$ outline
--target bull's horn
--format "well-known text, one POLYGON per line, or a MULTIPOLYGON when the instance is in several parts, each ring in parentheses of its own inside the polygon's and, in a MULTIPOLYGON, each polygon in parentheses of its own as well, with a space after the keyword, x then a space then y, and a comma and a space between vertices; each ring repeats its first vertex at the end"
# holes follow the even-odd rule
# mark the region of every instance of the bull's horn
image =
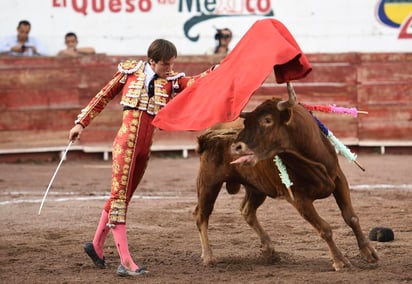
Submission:
POLYGON ((278 110, 281 111, 282 111, 293 106, 296 102, 296 95, 292 85, 290 82, 287 82, 287 86, 289 97, 289 99, 287 100, 280 101, 277 105, 278 110))
POLYGON ((239 116, 241 118, 246 118, 246 116, 249 112, 242 111, 239 116))

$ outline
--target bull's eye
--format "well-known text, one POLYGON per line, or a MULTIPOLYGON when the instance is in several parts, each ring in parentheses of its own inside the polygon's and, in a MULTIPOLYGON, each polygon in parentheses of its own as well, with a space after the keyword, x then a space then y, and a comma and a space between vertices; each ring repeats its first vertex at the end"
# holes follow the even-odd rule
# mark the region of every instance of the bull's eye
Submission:
POLYGON ((273 124, 273 119, 271 115, 269 114, 266 115, 260 118, 260 125, 267 127, 272 126, 273 124))

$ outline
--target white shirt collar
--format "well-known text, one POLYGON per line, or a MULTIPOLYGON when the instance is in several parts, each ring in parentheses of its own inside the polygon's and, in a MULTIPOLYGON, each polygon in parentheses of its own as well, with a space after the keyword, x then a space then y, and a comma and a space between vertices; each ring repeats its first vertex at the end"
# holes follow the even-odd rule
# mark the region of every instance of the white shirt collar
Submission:
POLYGON ((144 72, 146 75, 145 80, 145 84, 147 90, 148 88, 149 83, 155 74, 155 73, 148 62, 147 61, 144 68, 144 72))
POLYGON ((152 68, 148 62, 147 61, 144 67, 144 73, 146 74, 146 78, 144 80, 145 86, 146 84, 146 89, 148 89, 149 84, 152 79, 155 74, 155 73, 152 68))
POLYGON ((155 73, 151 67, 149 63, 146 62, 144 70, 145 75, 146 73, 146 78, 149 78, 150 81, 152 78, 155 74, 155 73))

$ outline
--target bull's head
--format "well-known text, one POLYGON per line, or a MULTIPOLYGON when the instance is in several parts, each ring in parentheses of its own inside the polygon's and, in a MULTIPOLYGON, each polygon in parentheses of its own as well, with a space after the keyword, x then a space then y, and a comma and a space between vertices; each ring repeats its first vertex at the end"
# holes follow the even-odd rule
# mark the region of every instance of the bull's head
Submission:
POLYGON ((271 99, 264 102, 251 112, 242 112, 240 116, 244 119, 244 128, 239 134, 237 138, 232 145, 231 150, 233 155, 240 155, 241 157, 231 163, 241 163, 246 162, 255 165, 258 161, 269 158, 273 158, 277 154, 283 150, 288 141, 288 132, 287 128, 292 119, 292 108, 296 102, 296 95, 291 83, 287 83, 288 92, 289 96, 288 100, 271 99))

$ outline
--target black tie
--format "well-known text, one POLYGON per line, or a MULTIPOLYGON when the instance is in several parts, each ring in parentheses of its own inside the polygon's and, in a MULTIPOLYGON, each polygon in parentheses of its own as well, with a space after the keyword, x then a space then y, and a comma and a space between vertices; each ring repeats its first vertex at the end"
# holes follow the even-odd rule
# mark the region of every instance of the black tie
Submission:
POLYGON ((154 75, 150 81, 148 87, 148 92, 149 98, 153 97, 154 95, 154 82, 159 76, 156 74, 154 74, 154 75))

